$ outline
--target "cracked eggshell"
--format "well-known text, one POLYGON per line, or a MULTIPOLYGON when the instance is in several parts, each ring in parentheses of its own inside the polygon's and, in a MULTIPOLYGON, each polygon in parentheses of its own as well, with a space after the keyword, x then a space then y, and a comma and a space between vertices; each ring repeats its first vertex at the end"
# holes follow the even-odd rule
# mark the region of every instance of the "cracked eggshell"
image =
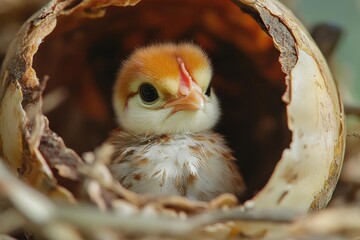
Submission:
POLYGON ((280 60, 283 70, 287 75, 287 91, 284 96, 287 106, 288 127, 292 132, 292 140, 289 148, 284 150, 283 154, 266 186, 253 198, 255 208, 295 208, 302 212, 317 210, 326 206, 335 187, 341 170, 344 152, 345 136, 344 114, 341 100, 338 94, 336 86, 324 58, 304 27, 288 9, 277 1, 270 0, 244 1, 235 1, 246 11, 259 16, 274 41, 275 46, 281 51, 280 60))
MULTIPOLYGON (((280 61, 283 71, 287 76, 287 90, 283 98, 287 105, 288 126, 292 133, 292 140, 289 148, 284 150, 281 158, 266 185, 248 203, 254 208, 295 208, 302 212, 317 210, 325 207, 331 197, 340 173, 344 152, 345 136, 344 115, 342 105, 333 79, 322 55, 302 25, 287 8, 275 0, 233 0, 243 11, 251 14, 272 38, 276 47, 280 52, 280 61)), ((50 170, 58 167, 62 164, 72 171, 71 176, 62 176, 75 181, 80 181, 75 173, 80 161, 79 156, 65 146, 61 139, 48 128, 47 122, 41 111, 42 87, 32 66, 33 57, 44 38, 54 30, 59 16, 70 14, 75 11, 82 12, 89 17, 102 17, 107 7, 112 5, 119 6, 133 5, 140 1, 110 0, 97 1, 93 0, 73 1, 69 0, 57 1, 53 0, 25 23, 10 48, 4 61, 0 74, 0 156, 7 162, 14 172, 18 172, 37 188, 47 192, 59 192, 71 199, 70 193, 59 187, 50 170)), ((267 228, 253 228, 245 224, 247 232, 264 233, 267 228)))
POLYGON ((0 133, 1 155, 7 162, 11 161, 14 168, 16 169, 20 169, 22 164, 22 130, 25 117, 25 114, 21 106, 22 98, 22 94, 21 89, 18 83, 14 82, 9 84, 7 90, 2 98, 0 108, 0 133))

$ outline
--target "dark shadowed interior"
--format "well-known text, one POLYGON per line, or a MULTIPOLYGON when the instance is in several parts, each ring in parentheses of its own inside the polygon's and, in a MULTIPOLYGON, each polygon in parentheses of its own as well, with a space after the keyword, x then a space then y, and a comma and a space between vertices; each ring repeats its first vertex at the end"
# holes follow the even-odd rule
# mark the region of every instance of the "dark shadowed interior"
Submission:
POLYGON ((106 139, 116 124, 111 102, 112 86, 121 63, 135 48, 151 43, 169 41, 179 42, 190 41, 201 45, 213 61, 214 73, 213 85, 221 103, 223 116, 216 130, 225 135, 239 162, 240 168, 249 189, 249 198, 265 185, 284 149, 289 146, 291 135, 286 123, 286 104, 280 99, 286 90, 285 77, 278 61, 279 53, 273 44, 272 40, 249 15, 242 13, 238 6, 229 1, 155 0, 146 0, 133 7, 108 7, 105 17, 92 19, 83 17, 75 12, 68 16, 61 16, 54 31, 44 40, 34 58, 33 66, 39 79, 49 76, 44 99, 44 111, 50 122, 51 129, 63 138, 67 146, 73 149, 79 154, 92 150, 106 139))

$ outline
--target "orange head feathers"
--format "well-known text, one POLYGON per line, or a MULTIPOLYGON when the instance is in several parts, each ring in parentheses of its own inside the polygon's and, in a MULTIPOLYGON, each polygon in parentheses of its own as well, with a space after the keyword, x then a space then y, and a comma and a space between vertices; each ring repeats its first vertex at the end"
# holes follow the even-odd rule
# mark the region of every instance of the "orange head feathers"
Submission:
POLYGON ((124 63, 117 77, 114 89, 113 101, 116 114, 123 129, 140 134, 161 134, 191 132, 196 132, 209 129, 214 126, 218 119, 219 115, 219 110, 217 98, 210 88, 210 84, 212 76, 212 70, 210 61, 202 49, 195 45, 187 43, 181 44, 176 44, 169 43, 154 45, 136 50, 124 63))

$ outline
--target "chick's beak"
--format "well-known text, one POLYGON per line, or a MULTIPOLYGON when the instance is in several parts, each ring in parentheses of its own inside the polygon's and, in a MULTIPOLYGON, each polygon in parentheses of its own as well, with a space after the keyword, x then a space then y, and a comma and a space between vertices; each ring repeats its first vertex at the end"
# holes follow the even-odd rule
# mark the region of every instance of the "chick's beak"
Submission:
POLYGON ((179 66, 181 77, 178 93, 178 98, 167 103, 163 108, 169 108, 173 107, 173 113, 184 110, 200 110, 204 108, 204 97, 201 88, 197 83, 193 81, 185 66, 184 62, 179 57, 177 59, 179 66))
POLYGON ((187 95, 183 96, 181 96, 177 99, 171 101, 167 103, 164 107, 164 108, 168 108, 173 107, 173 113, 184 110, 200 110, 204 108, 204 98, 202 92, 200 91, 196 88, 192 88, 187 95))

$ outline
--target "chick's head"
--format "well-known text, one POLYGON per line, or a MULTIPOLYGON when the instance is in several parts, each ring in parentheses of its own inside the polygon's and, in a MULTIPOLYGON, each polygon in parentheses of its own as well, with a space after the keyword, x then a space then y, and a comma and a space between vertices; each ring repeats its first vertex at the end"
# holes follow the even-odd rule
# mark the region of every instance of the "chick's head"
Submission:
POLYGON ((119 123, 123 129, 136 134, 153 134, 157 135, 168 134, 195 133, 211 129, 218 121, 220 113, 219 104, 217 98, 212 89, 210 84, 212 77, 212 68, 209 59, 201 48, 193 44, 186 43, 180 44, 168 44, 160 44, 138 49, 124 62, 115 82, 113 98, 114 107, 119 123))

